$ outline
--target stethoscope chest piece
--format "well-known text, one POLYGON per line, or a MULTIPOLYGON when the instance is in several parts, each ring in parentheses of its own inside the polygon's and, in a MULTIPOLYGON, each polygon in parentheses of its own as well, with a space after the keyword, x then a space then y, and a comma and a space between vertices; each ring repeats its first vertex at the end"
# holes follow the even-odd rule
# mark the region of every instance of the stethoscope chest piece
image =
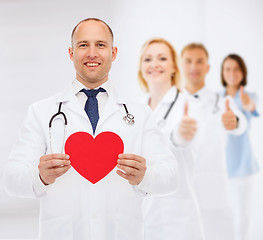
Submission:
POLYGON ((127 112, 126 116, 123 117, 123 120, 129 125, 133 125, 135 123, 134 118, 134 116, 132 114, 128 113, 127 112))
POLYGON ((126 114, 123 118, 123 120, 124 120, 126 124, 131 125, 133 125, 135 123, 134 119, 134 115, 130 114, 126 106, 126 104, 123 104, 124 108, 125 108, 126 114))

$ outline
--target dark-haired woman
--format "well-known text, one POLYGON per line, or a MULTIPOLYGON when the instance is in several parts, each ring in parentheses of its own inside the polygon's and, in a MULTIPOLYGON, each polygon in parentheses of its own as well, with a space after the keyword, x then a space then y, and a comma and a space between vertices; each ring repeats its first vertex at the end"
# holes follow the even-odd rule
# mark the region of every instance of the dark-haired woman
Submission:
POLYGON ((249 137, 249 131, 251 118, 259 116, 256 107, 257 98, 255 94, 245 91, 244 88, 247 83, 247 69, 244 60, 239 56, 235 54, 230 54, 223 60, 221 72, 221 77, 222 83, 225 88, 224 95, 228 95, 232 96, 236 104, 244 114, 246 116, 248 123, 248 128, 241 136, 232 135, 228 135, 227 150, 226 154, 228 175, 229 175, 232 189, 233 205, 236 223, 236 240, 244 240, 249 239, 249 227, 251 220, 251 205, 254 175, 258 170, 258 165, 253 153, 249 137))

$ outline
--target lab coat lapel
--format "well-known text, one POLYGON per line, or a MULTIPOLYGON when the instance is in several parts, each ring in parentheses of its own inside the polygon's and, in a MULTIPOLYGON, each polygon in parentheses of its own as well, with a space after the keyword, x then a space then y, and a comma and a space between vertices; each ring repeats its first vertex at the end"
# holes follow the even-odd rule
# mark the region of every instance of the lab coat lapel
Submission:
POLYGON ((89 118, 88 117, 84 109, 83 107, 82 109, 82 107, 76 96, 74 95, 70 100, 67 105, 68 109, 73 112, 85 118, 89 118))
POLYGON ((68 110, 73 112, 85 118, 88 118, 86 113, 84 109, 82 107, 80 103, 77 98, 73 92, 72 88, 72 84, 69 85, 67 89, 66 89, 59 95, 57 99, 57 103, 62 102, 63 102, 63 104, 67 109, 68 110))
MULTIPOLYGON (((122 105, 126 102, 120 93, 118 93, 114 87, 111 87, 111 89, 109 97, 104 109, 99 119, 96 129, 97 129, 110 117, 119 110, 122 105)), ((62 102, 67 108, 68 111, 71 111, 85 118, 89 121, 88 117, 85 111, 81 106, 77 98, 74 94, 72 88, 72 84, 70 84, 67 89, 65 89, 62 93, 58 95, 57 102, 57 103, 62 102)), ((123 114, 124 115, 125 114, 125 110, 123 114)))
POLYGON ((119 110, 122 105, 125 102, 119 98, 121 97, 117 94, 117 93, 115 89, 112 86, 111 90, 111 94, 109 96, 108 100, 102 113, 100 117, 97 125, 97 129, 110 117, 119 110))

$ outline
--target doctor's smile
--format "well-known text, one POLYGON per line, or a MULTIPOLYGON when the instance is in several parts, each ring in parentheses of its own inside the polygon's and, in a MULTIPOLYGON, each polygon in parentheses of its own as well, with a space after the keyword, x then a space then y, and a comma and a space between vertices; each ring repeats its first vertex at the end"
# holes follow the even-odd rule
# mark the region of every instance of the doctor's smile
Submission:
MULTIPOLYGON (((145 91, 145 95, 141 102, 138 95, 125 85, 128 72, 118 80, 124 81, 122 85, 110 71, 118 54, 112 30, 104 21, 94 18, 87 18, 78 23, 72 31, 68 57, 75 69, 73 77, 60 92, 30 105, 19 135, 3 171, 3 178, 6 191, 13 196, 38 199, 40 203, 39 226, 39 240, 222 240, 234 240, 234 231, 228 192, 224 153, 227 134, 240 135, 246 130, 246 117, 238 109, 230 96, 224 97, 205 86, 205 77, 209 70, 208 52, 202 44, 189 44, 184 47, 181 54, 181 69, 178 60, 178 55, 171 43, 162 38, 149 39, 142 47, 138 75, 139 83, 145 91), (185 84, 184 89, 181 74, 184 75, 185 84)), ((233 72, 237 62, 228 59, 224 62, 226 82, 237 89, 234 79, 240 81, 241 72, 233 72)), ((256 114, 254 102, 241 85, 238 97, 244 109, 256 114)))
POLYGON ((95 68, 99 66, 101 64, 97 62, 87 62, 83 64, 90 68, 95 68))

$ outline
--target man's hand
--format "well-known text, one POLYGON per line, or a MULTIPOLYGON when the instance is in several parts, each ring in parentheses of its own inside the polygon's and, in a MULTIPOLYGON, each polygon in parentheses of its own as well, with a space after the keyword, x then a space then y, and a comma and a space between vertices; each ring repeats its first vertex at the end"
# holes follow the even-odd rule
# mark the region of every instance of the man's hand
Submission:
POLYGON ((192 140, 195 135, 197 128, 197 123, 195 119, 189 117, 188 114, 188 103, 186 100, 184 107, 184 114, 179 126, 179 133, 181 137, 185 140, 189 140, 188 141, 192 140))
POLYGON ((38 164, 40 178, 42 182, 46 185, 48 185, 54 183, 56 179, 68 171, 71 167, 69 159, 69 155, 63 154, 48 154, 50 155, 45 155, 40 158, 39 166, 38 164))
POLYGON ((242 86, 240 86, 240 97, 244 110, 252 112, 255 110, 255 105, 254 103, 248 95, 249 94, 244 93, 244 87, 242 86))
POLYGON ((117 174, 127 180, 132 185, 138 185, 142 180, 145 174, 146 170, 146 161, 143 157, 133 154, 119 154, 118 164, 117 167, 124 171, 117 170, 117 174))
POLYGON ((232 110, 231 111, 229 104, 230 106, 229 99, 226 99, 225 103, 226 109, 225 113, 222 116, 222 122, 226 130, 233 130, 237 128, 237 119, 235 115, 232 110))

